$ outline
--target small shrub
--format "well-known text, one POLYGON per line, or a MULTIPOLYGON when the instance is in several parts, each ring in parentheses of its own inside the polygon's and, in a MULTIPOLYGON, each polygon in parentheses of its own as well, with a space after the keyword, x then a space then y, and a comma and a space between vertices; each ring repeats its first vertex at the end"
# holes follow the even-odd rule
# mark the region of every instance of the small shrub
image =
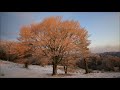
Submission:
POLYGON ((117 72, 119 71, 119 67, 114 67, 114 71, 117 72))
POLYGON ((89 73, 92 73, 94 71, 91 69, 89 69, 89 73))
POLYGON ((5 74, 1 73, 0 76, 5 76, 5 74))

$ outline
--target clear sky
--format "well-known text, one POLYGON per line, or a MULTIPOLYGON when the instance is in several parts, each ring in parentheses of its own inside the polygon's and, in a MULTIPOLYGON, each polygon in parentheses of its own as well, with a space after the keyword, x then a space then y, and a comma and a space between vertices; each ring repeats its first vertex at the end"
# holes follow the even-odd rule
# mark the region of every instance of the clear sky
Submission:
POLYGON ((63 20, 69 19, 70 20, 75 20, 79 21, 81 26, 86 28, 88 31, 90 35, 89 40, 91 40, 91 45, 89 46, 92 52, 96 52, 113 51, 120 51, 120 16, 120 12, 0 12, 0 37, 1 39, 14 40, 18 40, 16 39, 19 35, 19 31, 21 27, 21 26, 26 25, 33 23, 39 22, 43 19, 50 16, 63 16, 63 20))

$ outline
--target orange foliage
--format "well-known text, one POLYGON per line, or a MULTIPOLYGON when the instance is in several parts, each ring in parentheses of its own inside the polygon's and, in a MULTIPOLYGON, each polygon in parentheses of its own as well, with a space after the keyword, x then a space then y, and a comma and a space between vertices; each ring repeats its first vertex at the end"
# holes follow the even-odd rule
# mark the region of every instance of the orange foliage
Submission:
MULTIPOLYGON (((87 39, 88 37, 88 33, 83 27, 82 29, 78 21, 70 20, 63 21, 62 18, 63 17, 53 17, 55 16, 44 19, 41 23, 35 24, 30 24, 32 25, 22 27, 20 31, 20 35, 19 40, 23 43, 28 45, 31 44, 33 49, 35 53, 34 54, 38 55, 45 56, 49 57, 50 61, 55 65, 58 65, 63 59, 66 55, 70 55, 74 53, 80 53, 82 54, 86 52, 87 49, 88 51, 87 47, 90 43, 89 42, 87 39)), ((22 48, 24 48, 23 46, 22 48)))
POLYGON ((26 54, 26 52, 31 48, 27 46, 20 43, 16 43, 15 45, 14 43, 14 48, 13 46, 10 52, 12 54, 17 54, 19 58, 20 57, 24 57, 26 54))

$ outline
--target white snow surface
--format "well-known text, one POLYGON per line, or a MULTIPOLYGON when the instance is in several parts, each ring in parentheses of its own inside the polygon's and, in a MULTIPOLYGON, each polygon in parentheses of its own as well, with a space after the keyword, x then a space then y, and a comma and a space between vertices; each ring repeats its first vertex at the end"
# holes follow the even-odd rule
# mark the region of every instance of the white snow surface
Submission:
POLYGON ((63 71, 59 69, 57 71, 58 75, 52 76, 52 66, 50 65, 44 66, 44 67, 36 65, 29 65, 28 68, 29 69, 27 69, 23 67, 25 65, 16 63, 5 61, 0 60, 0 78, 120 78, 120 72, 107 72, 95 71, 94 69, 93 73, 91 73, 85 74, 85 70, 83 69, 79 69, 75 72, 74 73, 72 72, 68 72, 68 75, 64 75, 64 71, 63 71))

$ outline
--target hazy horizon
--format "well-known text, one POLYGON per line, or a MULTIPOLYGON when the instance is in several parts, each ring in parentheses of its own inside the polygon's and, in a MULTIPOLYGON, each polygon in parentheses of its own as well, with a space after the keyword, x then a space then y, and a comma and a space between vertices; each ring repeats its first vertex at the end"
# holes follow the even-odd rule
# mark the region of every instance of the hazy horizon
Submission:
POLYGON ((120 13, 118 12, 0 12, 0 39, 9 40, 17 40, 17 38, 19 35, 19 31, 22 25, 28 25, 32 23, 37 23, 43 20, 44 18, 52 16, 62 16, 63 18, 63 20, 75 20, 80 22, 81 27, 85 27, 89 34, 90 35, 89 40, 91 40, 91 43, 89 47, 91 51, 92 52, 97 53, 102 52, 115 51, 120 51, 120 35, 119 37, 120 31, 119 32, 120 24, 120 13))

